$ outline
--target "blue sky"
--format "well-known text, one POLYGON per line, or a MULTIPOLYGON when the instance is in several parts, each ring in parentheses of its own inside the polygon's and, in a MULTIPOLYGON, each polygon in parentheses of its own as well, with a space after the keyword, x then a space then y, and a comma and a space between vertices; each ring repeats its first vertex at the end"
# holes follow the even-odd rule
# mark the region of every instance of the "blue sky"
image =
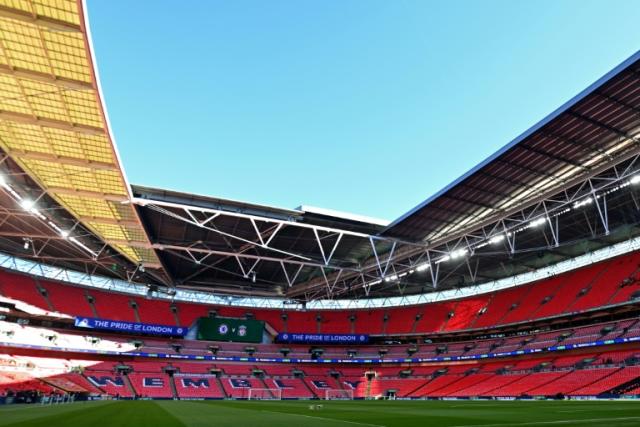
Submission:
POLYGON ((453 181, 640 49, 640 1, 428 1, 322 0, 272 1, 170 1, 88 0, 90 22, 103 91, 116 140, 130 182, 289 208, 305 204, 393 220, 453 181))

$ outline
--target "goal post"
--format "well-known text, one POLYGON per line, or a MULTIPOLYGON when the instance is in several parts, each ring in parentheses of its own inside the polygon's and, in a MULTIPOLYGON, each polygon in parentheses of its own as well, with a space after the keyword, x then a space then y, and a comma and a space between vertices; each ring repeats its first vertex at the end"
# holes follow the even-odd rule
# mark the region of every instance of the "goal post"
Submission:
POLYGON ((248 388, 248 395, 247 400, 282 400, 282 389, 276 388, 248 388))
POLYGON ((325 391, 325 400, 354 400, 354 391, 351 389, 329 389, 325 391))

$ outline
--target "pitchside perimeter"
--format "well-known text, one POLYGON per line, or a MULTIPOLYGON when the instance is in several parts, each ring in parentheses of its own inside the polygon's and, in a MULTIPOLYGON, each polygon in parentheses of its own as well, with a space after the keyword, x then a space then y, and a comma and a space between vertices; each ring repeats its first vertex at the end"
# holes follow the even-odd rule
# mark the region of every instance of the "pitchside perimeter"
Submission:
POLYGON ((65 426, 70 427, 135 425, 139 427, 240 427, 245 426, 258 427, 285 426, 330 427, 362 426, 385 427, 439 426, 448 427, 555 426, 588 426, 627 427, 640 425, 640 402, 628 401, 483 401, 339 401, 323 402, 321 409, 311 411, 309 401, 111 401, 48 406, 18 406, 0 408, 0 426, 43 427, 65 426))

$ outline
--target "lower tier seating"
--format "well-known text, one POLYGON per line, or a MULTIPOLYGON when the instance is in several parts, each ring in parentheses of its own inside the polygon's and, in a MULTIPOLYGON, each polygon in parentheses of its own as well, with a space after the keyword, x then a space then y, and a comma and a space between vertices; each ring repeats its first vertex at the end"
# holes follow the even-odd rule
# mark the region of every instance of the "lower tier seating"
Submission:
POLYGON ((29 363, 0 367, 0 391, 7 393, 22 391, 35 391, 39 393, 67 392, 105 394, 122 397, 202 399, 269 397, 296 398, 301 399, 324 398, 329 394, 352 394, 356 399, 392 395, 399 397, 421 398, 555 396, 559 394, 567 396, 635 395, 640 393, 640 359, 637 344, 629 344, 609 351, 590 352, 585 350, 501 359, 430 363, 423 366, 378 366, 374 365, 300 364, 211 363, 185 360, 174 363, 168 361, 140 359, 102 362, 74 361, 63 359, 28 357, 29 363), (84 373, 46 374, 45 363, 52 367, 57 359, 63 367, 85 365, 84 373))

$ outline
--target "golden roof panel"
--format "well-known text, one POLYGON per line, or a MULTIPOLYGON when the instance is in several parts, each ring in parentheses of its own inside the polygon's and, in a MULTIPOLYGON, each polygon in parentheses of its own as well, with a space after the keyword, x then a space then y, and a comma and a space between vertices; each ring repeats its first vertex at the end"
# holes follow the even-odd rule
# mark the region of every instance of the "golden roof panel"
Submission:
POLYGON ((160 264, 154 252, 148 249, 148 238, 132 205, 128 204, 130 191, 116 153, 103 110, 90 49, 91 44, 86 29, 82 2, 74 0, 0 0, 0 147, 9 155, 52 197, 99 237, 133 262, 160 269, 160 264))

